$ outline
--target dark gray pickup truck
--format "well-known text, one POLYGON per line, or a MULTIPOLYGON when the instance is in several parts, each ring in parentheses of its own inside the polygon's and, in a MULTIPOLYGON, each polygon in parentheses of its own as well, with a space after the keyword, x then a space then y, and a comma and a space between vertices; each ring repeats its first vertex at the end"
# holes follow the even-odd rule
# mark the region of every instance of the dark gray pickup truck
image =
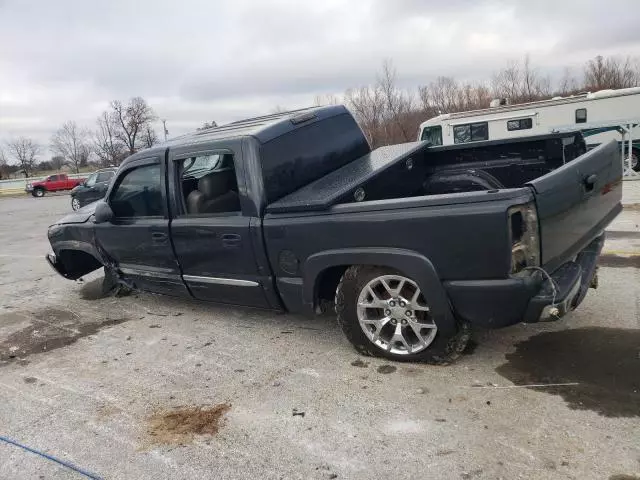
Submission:
POLYGON ((219 303, 314 314, 334 303, 341 328, 359 352, 399 360, 445 362, 454 358, 467 344, 471 324, 492 328, 559 318, 581 302, 594 279, 605 228, 621 210, 622 166, 615 141, 587 152, 581 134, 552 135, 497 143, 481 142, 450 147, 431 147, 425 141, 371 149, 357 124, 344 106, 331 106, 255 118, 189 134, 131 156, 121 166, 104 199, 75 212, 50 227, 48 234, 53 251, 46 259, 63 277, 73 280, 104 266, 106 278, 137 289, 219 303))

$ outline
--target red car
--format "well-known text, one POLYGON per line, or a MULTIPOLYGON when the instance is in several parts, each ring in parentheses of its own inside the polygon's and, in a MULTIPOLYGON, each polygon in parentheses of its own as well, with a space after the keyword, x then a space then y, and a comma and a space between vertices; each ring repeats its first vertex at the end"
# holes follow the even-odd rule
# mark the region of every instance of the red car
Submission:
POLYGON ((82 178, 70 178, 65 174, 57 174, 48 176, 45 180, 26 183, 26 191, 30 193, 35 197, 43 197, 48 192, 54 192, 58 191, 71 190, 78 185, 83 183, 86 179, 82 178))

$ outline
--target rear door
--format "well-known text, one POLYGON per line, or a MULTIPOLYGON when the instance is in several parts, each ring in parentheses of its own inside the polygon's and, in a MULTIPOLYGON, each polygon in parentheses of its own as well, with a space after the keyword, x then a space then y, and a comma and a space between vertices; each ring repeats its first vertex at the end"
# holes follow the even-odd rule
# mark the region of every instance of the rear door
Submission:
POLYGON ((240 154, 240 143, 222 146, 201 147, 194 151, 194 146, 177 148, 170 153, 169 174, 170 184, 176 186, 171 193, 173 197, 171 202, 172 218, 170 228, 176 255, 182 270, 184 280, 194 297, 206 301, 264 308, 271 308, 264 292, 264 286, 271 281, 269 274, 258 268, 254 248, 263 248, 261 244, 256 245, 252 233, 251 217, 243 215, 237 179, 240 154), (216 189, 206 188, 207 183, 215 185, 216 189))
POLYGON ((622 163, 617 143, 613 140, 592 150, 546 175, 527 183, 534 189, 540 225, 542 263, 550 272, 574 256, 601 232, 621 210, 622 186, 622 163))

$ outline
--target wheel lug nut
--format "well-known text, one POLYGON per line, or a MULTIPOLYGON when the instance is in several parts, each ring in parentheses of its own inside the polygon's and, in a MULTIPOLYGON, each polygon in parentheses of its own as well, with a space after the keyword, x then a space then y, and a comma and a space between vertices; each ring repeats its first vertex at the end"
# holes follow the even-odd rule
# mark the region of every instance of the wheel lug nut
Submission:
POLYGON ((405 325, 407 324, 407 320, 406 319, 402 319, 401 324, 405 325))
POLYGON ((386 316, 390 315, 391 311, 388 309, 387 308, 384 312, 386 316))
POLYGON ((389 304, 389 306, 393 307, 395 306, 395 302, 394 301, 390 301, 389 304))
POLYGON ((413 313, 409 310, 408 310, 405 312, 406 316, 410 317, 412 314, 413 313))
POLYGON ((403 307, 403 309, 406 305, 406 303, 402 301, 399 303, 400 307, 403 307))
POLYGON ((395 319, 391 319, 391 322, 394 326, 397 322, 397 320, 395 319))

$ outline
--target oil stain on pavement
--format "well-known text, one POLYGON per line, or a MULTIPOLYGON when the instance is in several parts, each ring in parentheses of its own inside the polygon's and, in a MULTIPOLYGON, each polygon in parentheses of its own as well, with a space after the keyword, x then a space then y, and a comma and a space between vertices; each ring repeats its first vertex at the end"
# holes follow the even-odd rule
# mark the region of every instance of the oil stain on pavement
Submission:
POLYGON ((578 385, 561 386, 541 388, 530 387, 535 390, 561 396, 572 410, 591 410, 608 417, 640 417, 640 330, 621 329, 600 327, 590 327, 554 332, 541 333, 517 344, 515 353, 506 354, 507 362, 496 369, 499 374, 518 385, 574 383, 578 385))
POLYGON ((125 317, 113 318, 104 318, 96 322, 83 322, 81 318, 73 312, 61 309, 50 308, 30 313, 12 313, 0 315, 0 325, 11 322, 22 327, 13 331, 0 341, 0 365, 23 359, 29 355, 46 352, 70 345, 79 339, 96 333, 104 328, 122 323, 130 319, 125 317))

